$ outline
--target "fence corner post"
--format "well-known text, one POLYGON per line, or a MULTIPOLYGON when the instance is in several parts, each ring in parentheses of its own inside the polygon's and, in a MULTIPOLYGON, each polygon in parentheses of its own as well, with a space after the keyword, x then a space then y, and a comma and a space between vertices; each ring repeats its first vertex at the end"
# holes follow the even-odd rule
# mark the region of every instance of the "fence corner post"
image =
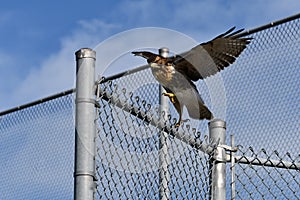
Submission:
POLYGON ((96 178, 95 173, 95 141, 96 133, 95 118, 96 114, 95 105, 95 64, 96 52, 88 48, 84 48, 79 50, 75 53, 76 57, 76 92, 75 135, 75 156, 74 189, 74 200, 90 200, 94 199, 95 193, 95 182, 96 178))
MULTIPOLYGON (((226 198, 226 158, 225 149, 219 146, 217 146, 214 152, 213 158, 211 159, 210 164, 210 195, 209 195, 212 200, 225 200, 226 198)), ((209 125, 209 135, 210 141, 215 142, 219 145, 225 145, 226 139, 226 125, 225 121, 218 119, 213 119, 213 120, 209 122, 208 127, 209 125)))

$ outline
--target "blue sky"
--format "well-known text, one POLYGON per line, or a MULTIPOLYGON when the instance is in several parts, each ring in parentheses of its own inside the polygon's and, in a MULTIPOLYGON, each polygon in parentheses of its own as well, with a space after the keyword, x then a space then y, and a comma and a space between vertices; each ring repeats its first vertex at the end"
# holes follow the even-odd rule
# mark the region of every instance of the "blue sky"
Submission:
MULTIPOLYGON (((90 1, 86 2, 74 0, 70 1, 45 1, 29 0, 27 1, 5 1, 1 3, 0 12, 0 111, 51 95, 74 87, 75 73, 74 52, 83 47, 94 47, 101 42, 115 34, 134 28, 145 27, 160 27, 175 30, 185 34, 200 42, 210 39, 233 26, 250 29, 299 13, 300 1, 296 0, 289 0, 285 1, 275 0, 232 1, 220 0, 210 1, 206 0, 202 1, 159 1, 90 1)), ((121 71, 116 68, 115 73, 121 71)))

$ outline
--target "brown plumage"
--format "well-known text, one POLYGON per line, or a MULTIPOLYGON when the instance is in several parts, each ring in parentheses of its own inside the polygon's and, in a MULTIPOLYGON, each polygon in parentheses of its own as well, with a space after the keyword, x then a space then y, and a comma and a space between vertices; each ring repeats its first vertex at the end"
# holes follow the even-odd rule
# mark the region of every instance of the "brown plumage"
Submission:
POLYGON ((199 44, 190 50, 181 54, 165 58, 159 55, 146 51, 132 52, 134 55, 144 57, 147 61, 151 68, 154 76, 161 85, 165 88, 166 92, 164 95, 169 97, 175 108, 179 114, 179 122, 175 125, 179 126, 182 120, 182 115, 183 107, 186 107, 190 117, 196 119, 212 119, 213 115, 204 103, 194 83, 193 82, 206 78, 217 73, 234 62, 250 42, 251 38, 246 38, 238 37, 237 34, 243 31, 243 29, 233 32, 234 27, 224 33, 207 42, 199 44))

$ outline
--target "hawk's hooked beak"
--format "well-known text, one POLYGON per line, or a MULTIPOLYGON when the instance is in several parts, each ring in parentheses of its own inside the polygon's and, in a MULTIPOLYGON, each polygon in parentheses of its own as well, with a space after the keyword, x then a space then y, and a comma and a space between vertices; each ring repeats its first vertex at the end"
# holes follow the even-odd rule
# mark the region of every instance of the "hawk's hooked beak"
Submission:
POLYGON ((142 53, 143 52, 130 52, 136 56, 140 56, 142 53))
POLYGON ((153 53, 145 51, 135 51, 131 53, 134 54, 136 56, 140 56, 148 60, 150 58, 155 58, 157 55, 153 53))
POLYGON ((145 58, 148 59, 144 53, 142 52, 133 52, 131 53, 135 56, 140 56, 145 58))

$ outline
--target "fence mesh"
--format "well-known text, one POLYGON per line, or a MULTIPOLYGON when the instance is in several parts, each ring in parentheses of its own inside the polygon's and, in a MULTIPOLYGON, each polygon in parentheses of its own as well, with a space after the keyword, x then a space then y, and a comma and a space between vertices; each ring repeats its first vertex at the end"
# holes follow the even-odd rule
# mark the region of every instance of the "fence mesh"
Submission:
POLYGON ((250 36, 254 38, 252 42, 235 65, 224 71, 223 76, 226 90, 227 110, 226 120, 229 125, 228 132, 236 134, 236 143, 245 146, 250 146, 256 149, 264 148, 268 151, 272 151, 276 150, 282 153, 289 152, 296 157, 300 151, 300 147, 295 139, 299 133, 299 98, 300 88, 298 87, 300 83, 299 73, 300 55, 299 57, 300 45, 300 20, 297 19, 286 23, 254 33, 250 36))
POLYGON ((0 117, 0 145, 1 149, 0 154, 0 174, 1 178, 0 189, 0 199, 6 199, 4 200, 15 199, 72 199, 73 195, 74 150, 74 128, 73 107, 74 109, 73 95, 71 94, 7 114, 0 117))
POLYGON ((231 125, 228 128, 228 132, 234 132, 237 143, 245 147, 238 151, 237 155, 255 157, 249 160, 250 164, 248 165, 238 163, 236 173, 236 194, 238 199, 243 199, 246 197, 249 199, 300 199, 300 190, 299 157, 300 149, 298 137, 300 128, 299 123, 299 97, 300 91, 299 87, 300 81, 299 73, 300 59, 300 20, 297 19, 278 26, 260 31, 251 35, 254 39, 242 58, 237 61, 245 67, 241 68, 239 64, 235 69, 230 69, 224 72, 224 76, 229 76, 225 81, 228 105, 227 123, 231 125), (256 160, 258 158, 271 159, 290 162, 294 164, 298 163, 298 170, 291 170, 284 164, 284 168, 266 167, 263 161, 260 166, 253 166, 250 161, 256 160))
POLYGON ((292 157, 290 153, 280 154, 278 151, 268 152, 264 149, 257 151, 251 148, 240 148, 239 154, 244 155, 239 159, 237 159, 235 174, 236 179, 235 180, 236 186, 235 190, 237 199, 245 199, 246 196, 248 200, 249 199, 300 199, 300 178, 299 171, 300 155, 296 157, 292 157), (240 162, 242 158, 246 158, 246 160, 250 163, 249 165, 241 164, 240 162), (273 164, 282 167, 269 167, 268 164, 273 164), (298 170, 292 169, 288 169, 292 167, 296 167, 296 164, 298 164, 298 170), (279 164, 275 163, 279 160, 279 164), (259 164, 253 164, 254 162, 259 164))
MULTIPOLYGON (((151 105, 132 94, 127 94, 125 90, 119 89, 111 82, 102 85, 103 90, 100 96, 100 106, 98 123, 99 127, 97 141, 97 173, 99 181, 97 191, 99 199, 111 199, 115 198, 120 199, 158 199, 159 197, 166 196, 175 199, 180 199, 184 198, 193 199, 205 199, 208 197, 209 185, 208 179, 210 172, 208 162, 211 156, 192 147, 188 144, 188 140, 184 143, 174 136, 168 137, 166 133, 162 133, 166 127, 160 125, 158 110, 151 110, 151 105), (156 124, 150 125, 157 117, 156 124), (161 180, 163 176, 165 180, 161 180)), ((201 137, 199 132, 184 127, 184 132, 192 138, 201 137)), ((153 87, 146 86, 142 92, 149 97, 150 91, 157 86, 153 87)), ((158 101, 158 96, 154 95, 158 101)))

